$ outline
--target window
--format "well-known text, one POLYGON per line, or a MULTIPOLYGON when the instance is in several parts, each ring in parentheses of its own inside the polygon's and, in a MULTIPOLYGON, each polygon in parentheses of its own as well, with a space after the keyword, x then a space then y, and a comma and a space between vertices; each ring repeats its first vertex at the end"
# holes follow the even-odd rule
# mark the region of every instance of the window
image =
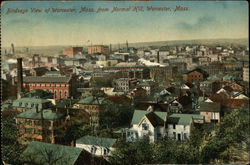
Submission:
POLYGON ((173 125, 173 129, 176 129, 176 125, 174 123, 173 125))
POLYGON ((109 151, 109 149, 108 148, 104 148, 104 155, 108 155, 109 151))
POLYGON ((67 97, 67 91, 65 91, 65 97, 67 97))
POLYGON ((142 129, 144 130, 148 130, 148 124, 144 123, 142 125, 142 129))
POLYGON ((41 126, 42 125, 42 121, 36 121, 36 123, 34 123, 38 126, 41 126))
POLYGON ((174 139, 176 139, 176 132, 173 132, 174 139))
POLYGON ((187 133, 184 133, 184 139, 187 139, 187 133))
POLYGON ((91 149, 91 153, 94 154, 96 153, 97 148, 94 146, 92 146, 91 149))

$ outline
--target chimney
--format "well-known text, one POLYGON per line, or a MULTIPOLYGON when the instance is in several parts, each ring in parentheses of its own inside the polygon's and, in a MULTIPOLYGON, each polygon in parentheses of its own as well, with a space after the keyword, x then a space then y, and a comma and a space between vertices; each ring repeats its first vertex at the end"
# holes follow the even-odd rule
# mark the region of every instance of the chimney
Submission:
POLYGON ((126 50, 128 53, 128 41, 126 41, 126 50))
POLYGON ((21 95, 23 91, 23 78, 22 63, 22 58, 17 58, 17 98, 21 98, 21 95))
POLYGON ((11 52, 14 56, 15 53, 15 50, 13 42, 11 45, 11 52))
POLYGON ((160 63, 159 55, 159 51, 157 51, 157 63, 160 63))

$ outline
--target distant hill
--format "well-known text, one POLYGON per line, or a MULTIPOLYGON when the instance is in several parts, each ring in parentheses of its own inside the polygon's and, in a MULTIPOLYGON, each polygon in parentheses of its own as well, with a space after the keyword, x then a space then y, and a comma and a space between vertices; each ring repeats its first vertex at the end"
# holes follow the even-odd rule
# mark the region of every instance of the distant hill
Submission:
POLYGON ((164 41, 146 42, 133 43, 129 43, 129 46, 132 47, 140 47, 157 46, 166 46, 166 45, 170 46, 189 45, 198 44, 211 45, 228 45, 230 44, 242 46, 248 46, 249 44, 249 42, 247 38, 243 38, 241 39, 208 39, 190 40, 182 40, 164 41))
MULTIPOLYGON (((137 47, 135 48, 154 46, 152 47, 171 46, 175 46, 199 44, 214 46, 217 45, 229 45, 231 44, 237 46, 248 46, 250 41, 246 38, 242 38, 240 39, 207 39, 187 40, 182 40, 162 41, 143 42, 133 43, 129 43, 129 47, 137 47)), ((64 48, 72 46, 70 45, 59 45, 57 46, 32 46, 28 47, 29 51, 29 55, 36 54, 42 54, 46 56, 48 55, 53 56, 55 56, 62 53, 64 48)), ((17 54, 23 54, 23 55, 27 54, 27 47, 16 47, 15 49, 17 54)), ((9 48, 2 47, 1 52, 2 56, 5 52, 5 50, 9 51, 11 49, 9 48)), ((117 49, 119 46, 118 44, 112 44, 112 49, 117 49)), ((126 47, 125 43, 121 44, 120 44, 120 48, 122 48, 126 47)), ((86 48, 87 46, 85 45, 81 45, 86 48)))

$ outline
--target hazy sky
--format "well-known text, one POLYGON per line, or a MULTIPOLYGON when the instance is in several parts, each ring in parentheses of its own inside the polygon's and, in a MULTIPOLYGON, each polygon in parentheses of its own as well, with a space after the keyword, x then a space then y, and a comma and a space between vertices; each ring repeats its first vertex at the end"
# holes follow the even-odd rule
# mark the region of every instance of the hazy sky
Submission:
POLYGON ((96 44, 123 43, 127 41, 132 42, 163 41, 170 40, 202 39, 219 38, 248 38, 248 2, 242 2, 231 1, 220 2, 216 1, 210 2, 176 2, 172 1, 168 2, 161 1, 147 2, 135 2, 123 1, 109 2, 105 1, 79 2, 41 2, 5 2, 2 7, 2 47, 9 46, 13 43, 17 46, 35 46, 58 45, 77 45, 96 44), (132 11, 126 12, 111 12, 114 7, 124 8, 129 7, 139 6, 143 6, 145 12, 136 12, 132 11), (44 9, 58 8, 63 9, 74 8, 78 12, 72 13, 55 13, 51 12, 45 13, 44 9), (97 12, 89 12, 79 13, 81 7, 93 8, 96 10, 100 7, 105 8, 109 8, 109 12, 95 13, 97 12), (158 7, 170 7, 172 11, 147 11, 147 6, 158 7), (18 9, 26 9, 29 11, 23 14, 17 13, 11 13, 7 14, 8 10, 18 9), (189 11, 182 11, 172 12, 177 6, 187 7, 189 11), (31 8, 43 9, 43 13, 32 13, 31 8))

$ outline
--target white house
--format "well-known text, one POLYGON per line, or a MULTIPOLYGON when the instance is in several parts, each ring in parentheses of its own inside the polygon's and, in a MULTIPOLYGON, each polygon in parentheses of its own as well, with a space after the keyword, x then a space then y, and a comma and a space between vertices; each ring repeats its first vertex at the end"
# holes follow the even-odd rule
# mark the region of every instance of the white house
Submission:
POLYGON ((109 156, 114 149, 114 147, 113 147, 117 140, 118 139, 107 138, 101 137, 89 136, 85 136, 76 140, 76 147, 78 148, 82 148, 87 151, 94 155, 99 156, 109 156))
POLYGON ((160 139, 165 136, 165 125, 167 114, 167 112, 156 112, 139 110, 135 110, 134 113, 131 124, 132 126, 131 128, 126 131, 126 140, 130 142, 132 142, 139 138, 141 138, 145 136, 149 136, 149 138, 150 142, 154 142, 160 139))
POLYGON ((191 127, 192 123, 204 123, 204 117, 200 115, 190 114, 173 114, 169 116, 167 120, 167 133, 169 138, 172 138, 178 140, 184 140, 189 139, 191 127))

